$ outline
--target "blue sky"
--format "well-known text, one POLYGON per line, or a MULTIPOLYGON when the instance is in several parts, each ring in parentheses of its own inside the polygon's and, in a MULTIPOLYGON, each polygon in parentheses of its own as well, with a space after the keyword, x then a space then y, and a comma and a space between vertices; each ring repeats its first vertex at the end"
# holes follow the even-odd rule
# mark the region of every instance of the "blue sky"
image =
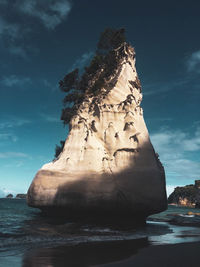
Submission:
POLYGON ((166 171, 167 188, 172 190, 173 186, 190 184, 200 177, 200 63, 200 37, 199 33, 200 21, 199 11, 200 5, 197 1, 155 1, 111 0, 107 1, 77 0, 11 0, 0 0, 0 114, 0 195, 8 193, 22 193, 26 191, 38 169, 45 163, 53 159, 56 144, 67 136, 68 129, 63 127, 60 117, 63 95, 58 88, 58 82, 69 71, 76 67, 83 68, 89 61, 94 51, 100 33, 107 27, 125 27, 127 32, 127 38, 135 48, 137 55, 137 70, 142 84, 144 97, 142 105, 144 110, 144 115, 153 145, 158 153, 166 171))

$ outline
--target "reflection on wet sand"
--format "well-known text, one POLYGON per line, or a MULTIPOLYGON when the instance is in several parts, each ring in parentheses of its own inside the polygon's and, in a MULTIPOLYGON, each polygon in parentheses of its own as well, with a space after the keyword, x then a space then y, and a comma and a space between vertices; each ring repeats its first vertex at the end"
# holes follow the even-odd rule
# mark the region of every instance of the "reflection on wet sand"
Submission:
POLYGON ((147 238, 141 238, 143 239, 118 241, 85 243, 72 246, 61 246, 53 248, 46 248, 36 249, 26 253, 23 260, 23 267, 57 267, 80 266, 84 267, 89 266, 114 262, 126 259, 137 253, 139 249, 146 247, 149 245, 147 238))

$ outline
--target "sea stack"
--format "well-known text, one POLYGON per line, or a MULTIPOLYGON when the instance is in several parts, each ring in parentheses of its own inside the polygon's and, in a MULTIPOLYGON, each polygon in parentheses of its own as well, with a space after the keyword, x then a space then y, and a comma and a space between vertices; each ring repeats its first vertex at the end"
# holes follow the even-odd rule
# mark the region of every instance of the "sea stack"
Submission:
POLYGON ((28 205, 50 213, 55 213, 60 211, 63 216, 74 217, 107 217, 121 220, 128 217, 137 223, 145 220, 147 216, 166 210, 167 205, 164 169, 151 143, 146 125, 143 116, 143 111, 140 105, 142 100, 141 86, 135 67, 135 51, 128 43, 122 42, 110 52, 114 55, 116 64, 111 75, 104 78, 97 93, 89 89, 98 82, 100 76, 109 66, 105 64, 100 66, 88 82, 84 92, 83 100, 76 107, 75 111, 70 120, 70 130, 62 151, 58 157, 50 163, 44 165, 37 173, 28 191, 27 199, 28 205))

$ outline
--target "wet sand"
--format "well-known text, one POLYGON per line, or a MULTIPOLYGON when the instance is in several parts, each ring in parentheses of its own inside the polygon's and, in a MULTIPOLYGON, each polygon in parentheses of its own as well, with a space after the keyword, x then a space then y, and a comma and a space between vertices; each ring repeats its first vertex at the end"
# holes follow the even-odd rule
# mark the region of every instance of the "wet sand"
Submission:
POLYGON ((78 266, 82 267, 97 266, 109 267, 113 266, 120 267, 132 266, 137 267, 149 266, 158 267, 200 267, 200 242, 175 244, 171 245, 151 245, 147 239, 141 239, 139 240, 132 240, 108 242, 98 242, 76 245, 72 247, 70 246, 65 246, 54 248, 36 250, 26 254, 23 260, 23 267, 45 267, 49 266, 54 267, 63 267, 78 266))
POLYGON ((44 217, 40 214, 28 208, 23 200, 6 200, 1 202, 0 256, 0 267, 63 267, 78 266, 82 267, 91 266, 151 266, 167 267, 180 266, 195 267, 200 266, 200 223, 199 216, 188 216, 189 209, 170 207, 166 212, 152 216, 147 222, 147 224, 138 228, 127 227, 114 227, 110 225, 100 225, 76 222, 71 222, 61 219, 44 217))
MULTIPOLYGON (((200 242, 195 242, 193 243, 184 243, 169 245, 164 245, 152 246, 139 250, 138 253, 125 260, 116 262, 109 264, 104 264, 100 267, 127 267, 125 266, 142 267, 148 266, 157 267, 200 267, 200 242)), ((99 264, 95 266, 100 266, 99 264)))
POLYGON ((61 246, 53 248, 45 248, 33 250, 25 254, 23 261, 23 267, 59 267, 78 266, 82 267, 93 266, 110 263, 127 259, 128 258, 137 253, 140 249, 149 245, 148 239, 144 238, 142 239, 119 241, 95 242, 84 243, 71 246, 61 246))

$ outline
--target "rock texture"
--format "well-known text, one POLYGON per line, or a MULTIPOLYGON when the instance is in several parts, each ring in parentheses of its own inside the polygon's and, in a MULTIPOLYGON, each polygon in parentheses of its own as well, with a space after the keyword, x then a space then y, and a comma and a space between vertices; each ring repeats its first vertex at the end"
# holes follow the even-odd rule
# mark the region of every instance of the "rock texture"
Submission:
POLYGON ((176 187, 174 191, 174 192, 171 193, 168 199, 168 203, 170 204, 184 206, 190 207, 194 207, 199 208, 200 206, 200 180, 196 180, 195 183, 196 184, 187 185, 183 187, 176 187))
POLYGON ((112 79, 115 80, 114 86, 107 93, 105 88, 101 88, 101 93, 97 96, 88 95, 80 105, 76 115, 71 119, 70 126, 70 131, 67 138, 62 152, 57 159, 50 163, 44 165, 37 173, 29 189, 27 199, 28 205, 45 210, 54 211, 62 208, 63 215, 78 215, 82 216, 105 214, 109 216, 124 214, 137 220, 139 218, 145 219, 148 215, 165 210, 167 205, 165 187, 165 178, 164 169, 159 160, 150 141, 148 132, 143 117, 143 111, 140 105, 142 100, 141 88, 135 67, 135 53, 133 48, 126 44, 119 49, 123 52, 123 56, 112 79))

